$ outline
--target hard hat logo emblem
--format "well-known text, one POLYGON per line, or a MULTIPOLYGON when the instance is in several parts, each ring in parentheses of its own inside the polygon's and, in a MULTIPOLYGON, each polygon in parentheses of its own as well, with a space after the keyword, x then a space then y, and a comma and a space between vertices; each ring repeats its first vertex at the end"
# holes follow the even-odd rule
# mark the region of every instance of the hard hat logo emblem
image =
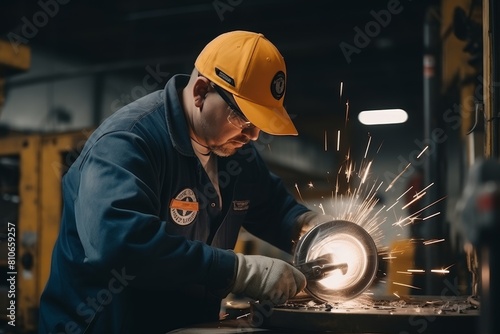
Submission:
POLYGON ((273 96, 276 100, 278 100, 282 98, 285 92, 286 86, 285 73, 279 70, 273 78, 271 84, 271 92, 273 96))

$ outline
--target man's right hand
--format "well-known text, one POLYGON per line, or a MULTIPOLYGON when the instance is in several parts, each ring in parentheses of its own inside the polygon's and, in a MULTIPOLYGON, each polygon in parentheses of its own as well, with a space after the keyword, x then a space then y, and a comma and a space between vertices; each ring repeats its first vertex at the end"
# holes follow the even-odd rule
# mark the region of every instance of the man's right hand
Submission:
POLYGON ((247 296, 260 301, 269 300, 275 304, 281 304, 305 288, 306 284, 306 278, 299 270, 284 261, 278 259, 257 255, 244 255, 237 252, 238 264, 238 268, 235 283, 232 292, 236 294, 244 294, 247 296))

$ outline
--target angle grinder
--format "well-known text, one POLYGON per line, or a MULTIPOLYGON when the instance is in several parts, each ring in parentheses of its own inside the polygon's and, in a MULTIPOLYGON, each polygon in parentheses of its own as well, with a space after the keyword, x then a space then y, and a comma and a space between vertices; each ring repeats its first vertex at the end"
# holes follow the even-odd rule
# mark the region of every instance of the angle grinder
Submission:
POLYGON ((325 302, 340 302, 352 299, 360 295, 372 284, 378 269, 378 259, 377 248, 373 239, 367 231, 359 225, 352 222, 341 220, 333 220, 314 226, 300 238, 294 250, 293 261, 294 266, 304 273, 307 279, 306 292, 318 301, 325 302))

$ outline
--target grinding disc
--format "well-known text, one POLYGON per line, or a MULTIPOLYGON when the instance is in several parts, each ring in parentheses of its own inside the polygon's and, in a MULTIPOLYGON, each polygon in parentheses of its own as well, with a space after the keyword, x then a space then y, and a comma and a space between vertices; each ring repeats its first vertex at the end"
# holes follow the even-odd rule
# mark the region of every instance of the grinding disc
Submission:
POLYGON ((364 228, 354 223, 341 220, 334 220, 317 225, 310 230, 300 238, 295 248, 293 262, 296 267, 308 262, 327 258, 333 265, 337 265, 344 270, 331 270, 319 279, 308 279, 306 292, 319 301, 332 303, 339 302, 355 298, 365 291, 372 283, 378 269, 378 261, 377 250, 374 240, 364 228))

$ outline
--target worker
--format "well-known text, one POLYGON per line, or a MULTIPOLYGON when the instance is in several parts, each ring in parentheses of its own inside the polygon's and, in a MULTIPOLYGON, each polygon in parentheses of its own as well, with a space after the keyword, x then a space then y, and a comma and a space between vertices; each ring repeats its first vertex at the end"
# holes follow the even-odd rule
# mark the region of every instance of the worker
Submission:
POLYGON ((324 220, 323 216, 298 203, 276 175, 270 172, 253 143, 262 131, 272 135, 297 135, 297 131, 283 105, 286 89, 286 71, 284 59, 276 47, 263 34, 247 31, 231 31, 220 35, 207 44, 198 56, 191 75, 175 75, 168 80, 164 89, 151 93, 120 109, 103 122, 88 139, 79 156, 62 179, 63 207, 60 232, 53 251, 50 276, 41 297, 39 333, 160 333, 194 324, 218 321, 222 299, 232 293, 276 304, 283 303, 305 287, 306 280, 303 274, 286 261, 261 255, 235 253, 234 249, 241 226, 257 237, 290 253, 302 230, 324 220))

